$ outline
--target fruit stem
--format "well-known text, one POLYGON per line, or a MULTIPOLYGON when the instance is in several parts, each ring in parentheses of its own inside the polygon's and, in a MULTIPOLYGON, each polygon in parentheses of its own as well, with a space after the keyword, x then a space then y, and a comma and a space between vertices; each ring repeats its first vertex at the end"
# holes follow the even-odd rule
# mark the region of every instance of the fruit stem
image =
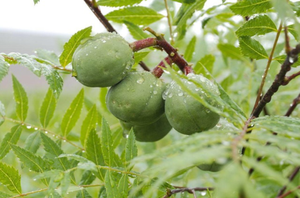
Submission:
POLYGON ((145 30, 149 32, 155 36, 155 38, 148 38, 136 41, 130 44, 130 46, 135 52, 143 49, 146 48, 153 46, 162 48, 168 55, 169 57, 180 69, 184 74, 192 73, 193 71, 189 64, 183 57, 183 56, 178 54, 177 49, 176 49, 170 44, 166 41, 163 34, 159 34, 155 32, 155 31, 148 27, 143 30, 145 30))
POLYGON ((164 72, 162 68, 166 68, 166 65, 170 65, 170 67, 173 62, 172 59, 168 56, 165 58, 153 69, 152 74, 158 78, 160 78, 163 73, 164 72))

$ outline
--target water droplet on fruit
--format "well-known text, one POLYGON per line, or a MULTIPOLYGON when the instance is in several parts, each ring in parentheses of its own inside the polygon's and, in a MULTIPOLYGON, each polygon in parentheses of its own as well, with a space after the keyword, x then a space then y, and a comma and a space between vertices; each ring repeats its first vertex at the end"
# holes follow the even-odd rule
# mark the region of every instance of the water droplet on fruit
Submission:
POLYGON ((139 78, 137 81, 138 84, 142 84, 144 82, 144 78, 139 78))
POLYGON ((88 56, 88 53, 86 53, 86 56, 88 56))
POLYGON ((156 95, 157 93, 156 89, 154 92, 153 90, 153 94, 156 95))
POLYGON ((206 113, 210 113, 211 111, 208 109, 205 110, 206 113))
POLYGON ((93 47, 96 49, 97 47, 98 46, 93 47))
POLYGON ((183 96, 183 92, 179 92, 178 95, 179 96, 183 96))

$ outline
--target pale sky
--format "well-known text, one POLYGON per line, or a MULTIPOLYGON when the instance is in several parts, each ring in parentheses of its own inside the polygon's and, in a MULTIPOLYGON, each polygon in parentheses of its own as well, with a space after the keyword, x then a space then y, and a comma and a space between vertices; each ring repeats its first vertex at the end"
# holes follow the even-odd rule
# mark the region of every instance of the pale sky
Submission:
MULTIPOLYGON (((71 35, 79 30, 89 26, 93 26, 93 32, 101 32, 105 30, 97 19, 87 6, 83 0, 41 0, 38 4, 34 5, 33 0, 0 0, 0 30, 3 29, 27 31, 41 32, 65 34, 71 35)), ((218 4, 222 2, 221 0, 210 0, 205 4, 218 4)), ((106 7, 102 7, 101 11, 105 14, 111 10, 106 7)), ((152 0, 144 0, 143 4, 147 5, 152 0)))

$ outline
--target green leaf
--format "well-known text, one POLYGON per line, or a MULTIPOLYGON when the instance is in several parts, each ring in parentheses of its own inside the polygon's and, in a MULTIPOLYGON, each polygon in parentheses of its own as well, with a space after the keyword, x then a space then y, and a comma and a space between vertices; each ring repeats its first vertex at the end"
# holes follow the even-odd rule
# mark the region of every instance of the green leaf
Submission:
POLYGON ((152 9, 145 7, 139 6, 135 6, 133 7, 127 7, 122 9, 116 10, 111 12, 104 16, 107 18, 107 19, 118 23, 123 23, 123 21, 127 21, 133 23, 137 25, 148 25, 154 22, 159 20, 164 17, 164 16, 158 13, 152 9))
POLYGON ((0 198, 11 198, 13 196, 6 193, 0 191, 0 198))
POLYGON ((7 75, 9 70, 9 65, 10 67, 9 63, 7 63, 2 55, 0 55, 0 82, 1 82, 3 78, 7 75))
POLYGON ((62 120, 61 126, 62 134, 66 137, 75 125, 80 116, 81 110, 83 105, 84 95, 84 91, 82 88, 81 90, 72 102, 70 106, 67 110, 62 120))
POLYGON ((236 14, 238 14, 244 16, 250 16, 254 14, 263 13, 267 12, 272 6, 270 2, 270 0, 244 0, 239 2, 238 2, 231 6, 230 7, 231 10, 236 14))
POLYGON ((129 170, 131 169, 130 165, 129 165, 131 160, 137 156, 137 151, 138 153, 137 147, 135 143, 135 137, 133 132, 132 129, 129 133, 129 134, 126 141, 125 150, 125 161, 129 170))
POLYGON ((249 37, 239 37, 239 42, 241 50, 244 55, 253 59, 268 59, 268 57, 267 53, 262 45, 257 41, 249 37))
POLYGON ((118 187, 118 177, 116 177, 116 174, 110 171, 106 171, 108 172, 105 175, 105 185, 107 196, 107 197, 112 198, 121 198, 123 197, 120 192, 120 189, 118 187))
POLYGON ((40 49, 36 50, 36 53, 38 57, 42 59, 50 62, 50 63, 55 65, 58 66, 60 65, 59 58, 53 51, 49 51, 44 49, 40 49))
POLYGON ((83 122, 82 126, 81 127, 81 132, 80 136, 81 144, 84 145, 87 138, 88 133, 93 129, 95 129, 97 121, 97 117, 98 113, 97 110, 96 105, 93 105, 91 109, 89 111, 86 117, 83 122))
POLYGON ((13 127, 12 127, 10 132, 6 134, 1 143, 0 148, 0 159, 1 159, 6 156, 6 155, 9 151, 11 147, 9 145, 10 143, 15 144, 17 143, 20 137, 22 130, 22 126, 23 125, 19 124, 13 127))
POLYGON ((119 181, 118 188, 119 191, 121 195, 121 197, 128 197, 128 181, 129 179, 127 174, 122 174, 122 175, 119 181))
POLYGON ((93 198, 88 192, 86 189, 84 189, 80 191, 76 194, 76 198, 93 198))
POLYGON ((133 23, 126 21, 124 21, 124 23, 127 27, 129 31, 133 38, 137 40, 141 40, 149 37, 149 35, 143 31, 140 27, 133 23))
POLYGON ((25 146, 24 148, 29 151, 33 153, 36 153, 41 144, 41 140, 40 133, 41 132, 37 131, 33 133, 32 133, 27 137, 25 142, 25 146))
MULTIPOLYGON (((277 61, 281 64, 283 64, 285 61, 287 57, 287 55, 281 55, 276 57, 273 59, 277 61)), ((292 67, 296 67, 300 65, 300 58, 298 55, 298 60, 291 65, 292 67)))
POLYGON ((252 183, 248 178, 247 174, 238 163, 232 163, 225 167, 225 168, 220 174, 218 180, 218 185, 217 183, 218 188, 214 191, 214 197, 239 197, 241 192, 243 193, 245 197, 265 198, 263 197, 265 197, 261 192, 256 189, 252 183))
POLYGON ((193 3, 197 0, 172 0, 174 1, 182 3, 191 4, 189 3, 193 3))
POLYGON ((41 0, 33 0, 34 2, 34 4, 36 4, 41 0))
POLYGON ((72 57, 76 49, 80 44, 82 40, 90 36, 92 29, 92 27, 90 26, 86 28, 79 31, 73 35, 72 36, 67 43, 65 43, 63 52, 62 53, 59 58, 59 60, 61 64, 61 66, 65 67, 66 66, 72 61, 72 57))
POLYGON ((40 121, 41 125, 45 128, 48 126, 49 122, 53 116, 56 106, 56 98, 55 98, 51 89, 48 89, 48 91, 43 101, 42 105, 40 109, 40 121))
POLYGON ((51 159, 54 163, 53 166, 58 169, 67 171, 70 167, 70 163, 66 157, 65 158, 61 157, 57 157, 64 153, 63 152, 61 149, 53 140, 43 133, 41 133, 41 136, 43 143, 45 151, 48 153, 47 157, 51 159))
POLYGON ((192 60, 194 51, 195 51, 195 47, 197 39, 195 35, 190 41, 188 44, 186 49, 184 55, 185 60, 189 62, 192 60))
POLYGON ((52 90, 56 98, 58 98, 62 90, 63 84, 63 80, 57 71, 50 67, 46 68, 47 67, 43 67, 42 72, 43 74, 46 78, 47 82, 52 90))
POLYGON ((46 161, 40 157, 20 147, 13 144, 10 144, 11 147, 14 152, 23 164, 31 170, 37 172, 43 172, 49 169, 49 165, 47 161, 46 161))
POLYGON ((205 74, 205 72, 203 68, 204 67, 210 72, 212 72, 213 66, 215 61, 215 57, 213 55, 209 54, 207 55, 206 55, 197 62, 193 69, 196 74, 205 74))
MULTIPOLYGON (((86 151, 87 159, 88 159, 93 162, 97 165, 105 165, 103 156, 101 148, 101 143, 100 139, 97 134, 95 130, 91 130, 88 134, 86 142, 86 151)), ((97 167, 97 170, 96 175, 100 180, 104 181, 105 171, 97 167)))
POLYGON ((15 193, 20 194, 22 193, 21 184, 21 176, 18 171, 18 170, 11 166, 8 166, 8 165, 1 162, 0 163, 0 182, 6 186, 10 191, 15 193))
POLYGON ((219 43, 217 46, 218 48, 222 53, 225 57, 229 57, 233 59, 240 60, 244 59, 243 58, 243 54, 242 56, 241 50, 233 45, 229 44, 225 44, 219 43))
POLYGON ((288 27, 288 30, 293 36, 296 40, 299 38, 299 35, 297 31, 296 30, 294 25, 290 25, 286 27, 288 27))
POLYGON ((0 126, 4 123, 5 119, 5 108, 2 102, 0 100, 0 126))
POLYGON ((83 175, 82 176, 80 181, 80 185, 88 185, 92 183, 96 178, 94 174, 92 173, 94 172, 88 171, 84 171, 83 175))
POLYGON ((103 118, 102 123, 102 134, 101 143, 102 152, 105 164, 108 166, 113 167, 120 167, 122 163, 118 155, 114 152, 112 136, 112 133, 107 123, 103 118))
POLYGON ((270 32, 276 32, 277 30, 276 26, 272 20, 266 15, 261 15, 263 16, 258 16, 248 21, 236 31, 236 34, 239 36, 246 36, 263 35, 270 32))
POLYGON ((192 17, 195 11, 200 10, 203 8, 206 1, 207 0, 197 0, 197 1, 191 4, 183 4, 180 9, 176 17, 175 21, 175 25, 177 26, 175 31, 179 32, 183 32, 186 26, 187 20, 192 17))
POLYGON ((98 0, 97 3, 98 5, 103 6, 114 7, 129 6, 140 3, 141 2, 143 1, 141 0, 98 0))
POLYGON ((42 64, 37 61, 34 56, 28 55, 29 54, 24 54, 12 52, 7 55, 7 57, 14 60, 13 63, 14 64, 18 64, 22 65, 26 67, 31 71, 37 76, 40 77, 41 75, 41 66, 42 64))
POLYGON ((14 98, 16 102, 16 113, 18 117, 21 121, 25 121, 26 117, 27 117, 28 107, 28 100, 27 95, 23 87, 20 83, 13 74, 12 76, 13 85, 14 93, 14 98))

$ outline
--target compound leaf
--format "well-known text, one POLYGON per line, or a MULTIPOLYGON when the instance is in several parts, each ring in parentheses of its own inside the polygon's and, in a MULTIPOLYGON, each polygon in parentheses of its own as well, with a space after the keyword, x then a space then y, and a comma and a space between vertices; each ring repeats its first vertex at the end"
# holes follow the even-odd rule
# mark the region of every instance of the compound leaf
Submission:
POLYGON ((262 45, 257 41, 249 37, 245 36, 241 37, 239 37, 239 42, 241 50, 244 55, 253 59, 267 59, 268 57, 267 53, 262 45))
POLYGON ((90 26, 86 28, 79 31, 73 35, 72 36, 67 43, 65 43, 63 52, 62 53, 59 58, 59 60, 61 64, 61 66, 65 67, 66 66, 72 61, 72 57, 76 49, 80 44, 83 39, 89 37, 91 33, 92 29, 92 27, 90 26))
POLYGON ((81 132, 80 136, 81 144, 84 145, 85 145, 85 143, 87 136, 90 131, 96 127, 97 120, 98 114, 97 110, 96 105, 93 105, 90 109, 87 115, 82 124, 81 128, 81 132))
POLYGON ((38 131, 35 132, 30 134, 27 138, 25 142, 25 146, 24 148, 29 151, 33 153, 37 153, 36 152, 40 146, 41 142, 40 132, 38 131))
POLYGON ((130 33, 133 37, 133 38, 137 40, 141 40, 149 37, 149 35, 143 31, 140 27, 133 23, 126 21, 124 21, 124 23, 127 27, 130 33))
POLYGON ((108 172, 105 175, 105 185, 107 196, 107 197, 112 198, 117 198, 124 197, 121 194, 120 190, 118 187, 118 177, 116 177, 116 174, 110 171, 106 171, 108 172))
POLYGON ((45 151, 48 153, 47 157, 54 161, 54 167, 59 169, 62 170, 66 170, 70 167, 70 163, 66 157, 57 157, 64 153, 63 152, 61 149, 53 140, 43 133, 41 133, 41 136, 43 143, 45 151))
POLYGON ((68 135, 71 130, 75 125, 80 116, 81 110, 83 105, 84 97, 84 91, 82 88, 81 90, 72 102, 70 106, 67 110, 62 120, 61 127, 62 132, 65 137, 68 135))
MULTIPOLYGON (((125 161, 128 166, 129 166, 130 161, 137 156, 137 147, 135 143, 135 137, 133 132, 132 129, 129 133, 128 137, 126 141, 125 150, 125 161)), ((129 170, 132 167, 128 167, 129 170)))
POLYGON ((48 89, 48 91, 43 101, 40 111, 40 121, 41 125, 45 128, 48 126, 49 122, 53 116, 56 106, 56 98, 55 98, 53 93, 51 89, 48 89))
POLYGON ((238 2, 231 6, 230 9, 236 14, 238 14, 244 16, 250 16, 254 14, 263 13, 267 12, 272 6, 270 0, 244 0, 239 2, 238 2))
POLYGON ((197 74, 204 74, 205 72, 203 68, 205 67, 209 72, 212 72, 213 66, 215 61, 215 57, 213 55, 209 54, 207 55, 206 55, 198 61, 194 67, 194 72, 197 74))
POLYGON ((103 6, 115 7, 128 6, 140 3, 141 2, 143 1, 141 0, 98 0, 97 3, 98 5, 103 6))
POLYGON ((9 151, 11 147, 9 145, 10 143, 15 144, 17 143, 20 137, 22 130, 22 125, 19 124, 13 127, 12 127, 10 132, 6 134, 1 143, 0 148, 0 159, 2 159, 9 151))
POLYGON ((263 35, 270 32, 276 32, 277 30, 276 26, 272 20, 266 15, 261 15, 263 16, 258 16, 248 21, 236 31, 236 34, 239 36, 246 36, 263 35))
POLYGON ((20 83, 13 74, 12 76, 13 85, 14 93, 14 98, 16 102, 16 113, 18 117, 21 121, 25 121, 26 117, 27 117, 28 107, 28 100, 27 95, 23 87, 20 83))
MULTIPOLYGON (((86 149, 87 159, 88 159, 93 162, 97 165, 105 165, 103 156, 101 148, 101 143, 100 139, 97 134, 95 130, 91 130, 88 134, 86 142, 86 149)), ((105 171, 100 169, 101 168, 97 168, 97 172, 96 176, 103 181, 104 181, 105 171)))
POLYGON ((8 165, 1 162, 0 163, 0 182, 6 186, 10 191, 15 193, 20 194, 22 193, 21 184, 21 176, 18 171, 18 170, 11 166, 8 166, 8 165))
POLYGON ((10 67, 9 63, 6 62, 3 56, 0 55, 0 82, 1 82, 3 78, 7 75, 9 70, 9 65, 10 67))
POLYGON ((23 164, 31 170, 37 172, 43 172, 49 169, 49 167, 48 162, 43 159, 40 157, 16 145, 12 144, 10 144, 11 147, 14 152, 23 164))
POLYGON ((197 39, 195 35, 190 41, 188 44, 184 54, 184 57, 188 62, 192 60, 194 51, 195 51, 195 47, 197 39))
POLYGON ((123 23, 123 21, 127 21, 133 23, 137 25, 148 25, 154 22, 159 20, 164 17, 164 16, 158 13, 152 9, 145 7, 139 6, 135 6, 133 7, 128 7, 121 9, 113 11, 105 15, 107 19, 118 23, 123 23))
POLYGON ((105 120, 104 118, 102 121, 102 132, 101 145, 104 161, 107 166, 114 167, 118 167, 123 166, 119 157, 114 151, 112 135, 111 135, 112 133, 109 127, 109 126, 105 120))
POLYGON ((5 119, 5 108, 2 102, 0 100, 0 126, 4 123, 5 119))

